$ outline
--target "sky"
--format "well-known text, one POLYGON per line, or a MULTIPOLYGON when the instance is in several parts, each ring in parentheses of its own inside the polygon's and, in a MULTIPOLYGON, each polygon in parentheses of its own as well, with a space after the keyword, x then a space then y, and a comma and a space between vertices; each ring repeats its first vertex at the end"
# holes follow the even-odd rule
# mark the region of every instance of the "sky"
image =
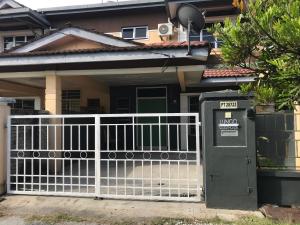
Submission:
MULTIPOLYGON (((35 9, 44 8, 61 6, 74 5, 83 5, 88 4, 99 3, 111 1, 118 1, 116 0, 15 0, 18 2, 30 8, 35 9)), ((121 1, 125 1, 123 0, 118 0, 121 1)))

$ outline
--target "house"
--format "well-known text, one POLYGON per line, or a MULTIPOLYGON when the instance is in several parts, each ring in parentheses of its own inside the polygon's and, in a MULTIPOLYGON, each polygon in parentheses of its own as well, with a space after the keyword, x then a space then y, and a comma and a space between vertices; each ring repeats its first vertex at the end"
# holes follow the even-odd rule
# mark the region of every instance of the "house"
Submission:
MULTIPOLYGON (((0 0, 0 71, 1 87, 0 96, 17 98, 16 104, 12 104, 13 108, 45 110, 53 114, 90 113, 126 113, 167 112, 171 113, 182 112, 194 112, 198 110, 197 96, 203 91, 218 90, 231 88, 235 89, 240 82, 248 82, 253 79, 245 76, 249 71, 237 70, 219 70, 218 49, 222 42, 216 39, 205 29, 199 34, 191 34, 192 46, 192 56, 187 56, 187 43, 186 30, 180 26, 174 27, 169 21, 170 9, 163 0, 111 2, 107 3, 79 6, 71 6, 41 9, 36 11, 30 9, 12 0, 0 0), (165 26, 169 29, 167 35, 160 33, 161 26, 165 26)), ((229 0, 215 1, 189 1, 201 9, 206 11, 206 27, 223 20, 227 17, 234 18, 238 12, 229 0)))
MULTIPOLYGON (((50 8, 34 11, 12 0, 0 0, 0 93, 0 97, 11 97, 17 100, 11 107, 29 115, 13 116, 8 118, 8 161, 7 191, 13 194, 50 194, 58 195, 140 199, 200 201, 203 182, 203 174, 201 164, 199 117, 199 95, 203 92, 238 88, 238 84, 252 81, 249 71, 237 69, 231 70, 220 69, 219 47, 222 42, 215 39, 205 28, 198 34, 190 34, 191 53, 187 55, 189 44, 186 31, 183 27, 172 25, 169 17, 174 10, 174 6, 183 1, 146 0, 124 1, 90 5, 50 8), (45 110, 49 115, 33 115, 25 110, 45 110)), ((229 0, 211 1, 192 1, 188 1, 206 12, 206 28, 227 17, 234 19, 238 12, 229 0)))

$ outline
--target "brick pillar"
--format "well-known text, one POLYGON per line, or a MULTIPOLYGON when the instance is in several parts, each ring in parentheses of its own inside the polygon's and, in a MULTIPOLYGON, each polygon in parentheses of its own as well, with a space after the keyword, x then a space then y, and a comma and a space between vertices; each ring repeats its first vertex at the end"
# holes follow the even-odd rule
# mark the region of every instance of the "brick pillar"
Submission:
POLYGON ((6 103, 0 103, 0 195, 4 194, 6 191, 6 184, 7 170, 6 165, 7 167, 7 127, 6 129, 7 123, 7 119, 10 114, 10 107, 6 105, 8 104, 6 103))

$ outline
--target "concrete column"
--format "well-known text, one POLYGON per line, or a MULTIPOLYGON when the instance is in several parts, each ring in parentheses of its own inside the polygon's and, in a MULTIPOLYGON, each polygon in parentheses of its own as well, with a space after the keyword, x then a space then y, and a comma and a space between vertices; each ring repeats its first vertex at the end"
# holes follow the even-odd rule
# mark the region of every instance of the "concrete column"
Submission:
POLYGON ((295 133, 295 151, 296 159, 296 169, 299 170, 300 170, 300 104, 297 104, 295 107, 294 113, 295 121, 294 127, 295 133))
MULTIPOLYGON (((46 72, 46 79, 45 102, 45 110, 49 112, 52 115, 58 115, 62 113, 62 81, 61 77, 56 75, 55 72, 46 72)), ((56 146, 56 150, 61 150, 62 148, 62 131, 61 126, 54 126, 50 128, 49 129, 48 140, 50 148, 54 149, 55 145, 56 146), (54 129, 56 129, 56 136, 54 130, 54 129)), ((62 123, 61 119, 51 119, 48 124, 57 124, 55 125, 62 124, 62 123)), ((49 170, 51 171, 55 171, 55 167, 54 160, 50 160, 49 165, 49 170)), ((61 163, 57 163, 56 170, 57 172, 60 171, 62 166, 61 163)), ((57 152, 55 157, 60 157, 62 156, 62 152, 57 152)))
POLYGON ((0 195, 4 194, 6 191, 6 186, 7 168, 6 170, 7 162, 7 129, 6 127, 7 123, 7 119, 10 114, 10 107, 5 103, 6 104, 1 104, 0 102, 0 195))
POLYGON ((61 77, 55 75, 55 72, 47 72, 46 77, 46 81, 45 100, 45 110, 49 111, 50 114, 61 114, 62 112, 62 106, 61 102, 62 94, 62 84, 61 77))

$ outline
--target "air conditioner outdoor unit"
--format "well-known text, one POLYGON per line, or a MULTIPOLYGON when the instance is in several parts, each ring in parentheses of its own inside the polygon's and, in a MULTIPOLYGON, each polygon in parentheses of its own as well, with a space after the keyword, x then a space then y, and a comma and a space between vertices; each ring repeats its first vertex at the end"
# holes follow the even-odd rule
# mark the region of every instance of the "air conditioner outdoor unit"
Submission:
POLYGON ((173 24, 171 23, 165 23, 161 24, 158 24, 158 31, 160 36, 169 36, 173 35, 173 24))

